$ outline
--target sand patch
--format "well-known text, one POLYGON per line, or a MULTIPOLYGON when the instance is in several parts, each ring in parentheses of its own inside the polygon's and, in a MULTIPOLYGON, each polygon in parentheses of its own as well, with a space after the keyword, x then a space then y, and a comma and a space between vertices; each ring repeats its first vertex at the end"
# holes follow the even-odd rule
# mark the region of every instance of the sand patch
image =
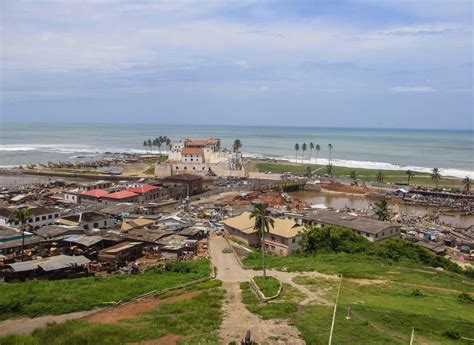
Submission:
POLYGON ((390 281, 385 280, 375 279, 361 279, 349 278, 345 278, 345 280, 362 285, 366 286, 369 285, 377 285, 386 284, 390 281))

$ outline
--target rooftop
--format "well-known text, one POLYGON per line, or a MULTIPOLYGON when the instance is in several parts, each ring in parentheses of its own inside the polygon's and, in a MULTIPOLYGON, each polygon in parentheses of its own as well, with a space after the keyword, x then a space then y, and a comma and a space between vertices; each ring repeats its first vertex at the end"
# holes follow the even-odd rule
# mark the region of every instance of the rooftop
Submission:
POLYGON ((203 155, 204 153, 203 149, 201 148, 192 148, 186 147, 181 150, 181 152, 182 154, 187 155, 203 155))
POLYGON ((89 196, 97 198, 101 198, 100 197, 110 194, 106 191, 101 189, 92 189, 94 190, 87 191, 80 193, 81 195, 85 196, 89 196))
POLYGON ((181 173, 183 174, 178 174, 165 177, 163 180, 166 181, 192 181, 201 180, 204 178, 203 177, 196 175, 185 173, 181 173))
POLYGON ((127 191, 139 194, 143 194, 153 190, 159 189, 160 187, 149 185, 144 185, 142 186, 130 188, 128 188, 124 191, 127 191))
POLYGON ((109 199, 126 199, 137 196, 139 195, 135 193, 130 191, 124 190, 122 191, 120 191, 108 194, 102 197, 109 199))

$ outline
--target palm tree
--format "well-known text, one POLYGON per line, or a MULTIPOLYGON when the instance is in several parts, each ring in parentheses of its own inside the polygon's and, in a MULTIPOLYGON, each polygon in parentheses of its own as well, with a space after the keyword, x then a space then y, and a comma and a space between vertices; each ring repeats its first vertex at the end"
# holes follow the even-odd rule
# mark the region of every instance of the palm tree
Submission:
POLYGON ((382 198, 379 202, 375 204, 376 207, 374 211, 375 214, 380 221, 386 221, 390 220, 392 212, 391 211, 388 206, 388 201, 384 198, 382 198))
POLYGON ((307 144, 305 143, 303 143, 301 149, 302 147, 302 162, 303 164, 304 153, 307 149, 307 144))
POLYGON ((172 147, 170 138, 167 137, 165 141, 165 143, 169 151, 171 151, 171 147, 172 147))
POLYGON ((311 164, 312 151, 313 151, 315 147, 314 143, 310 142, 309 146, 310 152, 309 161, 311 164))
POLYGON ((235 139, 233 146, 233 150, 234 152, 238 152, 242 146, 242 144, 240 140, 241 139, 235 139))
POLYGON ((354 170, 353 169, 350 173, 350 177, 354 182, 357 178, 357 172, 354 170))
POLYGON ((464 190, 468 192, 470 192, 470 190, 472 182, 470 178, 471 177, 466 176, 462 181, 462 182, 464 186, 464 190))
POLYGON ((147 148, 148 147, 148 143, 147 140, 144 140, 143 145, 143 147, 147 148))
POLYGON ((406 172, 405 172, 407 176, 407 184, 410 185, 410 182, 411 178, 415 176, 415 173, 411 170, 406 170, 406 172))
POLYGON ((265 232, 269 232, 271 227, 273 228, 274 224, 274 220, 270 217, 270 213, 267 208, 267 204, 263 203, 255 203, 252 211, 250 215, 250 219, 255 219, 254 230, 255 228, 260 236, 261 240, 262 262, 263 270, 263 277, 266 278, 265 253, 265 242, 264 240, 265 232))
POLYGON ((435 181, 436 187, 436 189, 438 189, 439 181, 441 178, 441 174, 440 176, 439 169, 437 168, 433 168, 431 174, 431 179, 435 181))
POLYGON ((319 152, 321 149, 320 145, 318 143, 315 147, 316 153, 316 164, 317 164, 319 152))
POLYGON ((332 144, 328 144, 329 154, 329 164, 331 164, 331 158, 332 154, 333 146, 332 144))
POLYGON ((153 145, 152 141, 153 140, 149 139, 147 140, 147 144, 150 150, 151 150, 151 149, 153 145))
POLYGON ((384 181, 384 177, 385 177, 382 171, 383 170, 378 170, 376 177, 376 181, 380 183, 382 183, 384 181))
POLYGON ((296 143, 294 147, 294 148, 296 152, 296 157, 295 155, 296 161, 297 164, 297 154, 299 150, 299 148, 300 148, 298 143, 296 143))
POLYGON ((16 209, 9 215, 8 222, 10 224, 17 222, 20 224, 20 228, 22 237, 21 252, 21 261, 23 261, 24 249, 25 236, 26 224, 28 222, 29 216, 29 212, 27 207, 21 207, 23 208, 18 208, 16 209))
POLYGON ((327 174, 331 176, 333 176, 333 168, 332 164, 328 164, 326 167, 327 174))

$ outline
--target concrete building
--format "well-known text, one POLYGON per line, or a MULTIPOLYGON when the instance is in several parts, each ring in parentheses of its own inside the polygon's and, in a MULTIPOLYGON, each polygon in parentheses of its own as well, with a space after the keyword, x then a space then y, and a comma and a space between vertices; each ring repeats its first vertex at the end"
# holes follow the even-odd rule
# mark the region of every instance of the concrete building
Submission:
MULTIPOLYGON (((294 221, 289 219, 274 219, 274 223, 269 232, 265 234, 264 239, 266 250, 277 255, 290 255, 300 249, 299 243, 302 231, 303 231, 303 226, 299 225, 294 221)), ((245 212, 240 215, 235 217, 229 218, 223 221, 224 227, 226 234, 255 247, 260 246, 261 240, 257 230, 254 230, 255 220, 250 217, 250 212, 245 212)))
POLYGON ((61 225, 79 227, 86 230, 94 228, 105 228, 114 224, 114 218, 109 215, 97 212, 90 211, 88 212, 83 212, 78 214, 70 215, 61 218, 57 220, 57 223, 61 225))
MULTIPOLYGON (((47 225, 53 225, 60 216, 62 210, 58 208, 44 207, 28 207, 28 212, 30 217, 27 223, 28 226, 34 229, 47 225)), ((8 217, 9 218, 14 209, 15 208, 0 208, 0 225, 8 225, 19 228, 20 224, 19 222, 13 222, 11 225, 8 221, 8 217)))
POLYGON ((165 177, 162 181, 164 186, 168 187, 173 188, 181 186, 184 186, 185 190, 185 196, 192 196, 198 194, 202 192, 203 177, 193 174, 184 173, 165 177))
POLYGON ((155 164, 155 176, 164 176, 185 173, 190 173, 205 176, 235 176, 244 177, 245 173, 242 162, 242 157, 240 152, 231 152, 221 147, 220 139, 211 138, 204 140, 199 140, 183 139, 177 144, 173 145, 168 157, 168 162, 155 164))

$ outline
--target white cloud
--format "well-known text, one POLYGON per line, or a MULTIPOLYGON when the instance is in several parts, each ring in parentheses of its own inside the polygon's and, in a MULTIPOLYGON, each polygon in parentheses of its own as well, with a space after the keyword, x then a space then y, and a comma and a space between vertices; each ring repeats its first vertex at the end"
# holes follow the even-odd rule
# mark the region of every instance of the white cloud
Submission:
POLYGON ((429 93, 437 91, 435 88, 428 86, 395 86, 391 88, 390 87, 389 91, 395 93, 429 93))

